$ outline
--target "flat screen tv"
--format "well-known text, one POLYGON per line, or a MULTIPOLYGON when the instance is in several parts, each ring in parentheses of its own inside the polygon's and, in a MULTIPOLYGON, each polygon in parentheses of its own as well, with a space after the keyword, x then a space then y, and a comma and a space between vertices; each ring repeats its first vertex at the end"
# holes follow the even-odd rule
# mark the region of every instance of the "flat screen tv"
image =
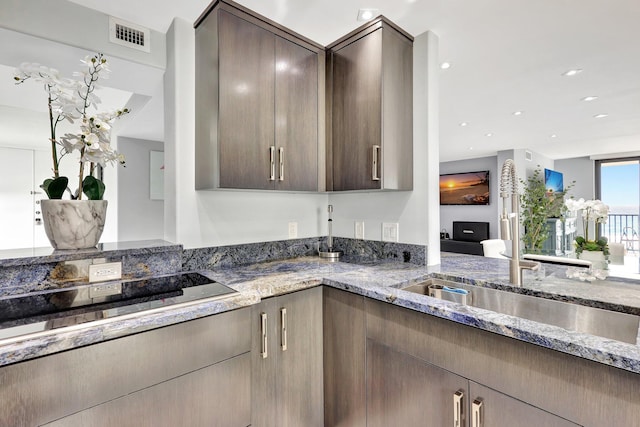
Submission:
POLYGON ((490 205, 489 175, 489 171, 479 171, 477 172, 470 172, 440 175, 439 185, 440 191, 440 205, 490 205))
POLYGON ((545 182, 545 186, 547 193, 558 193, 564 191, 563 180, 563 173, 544 168, 545 182))

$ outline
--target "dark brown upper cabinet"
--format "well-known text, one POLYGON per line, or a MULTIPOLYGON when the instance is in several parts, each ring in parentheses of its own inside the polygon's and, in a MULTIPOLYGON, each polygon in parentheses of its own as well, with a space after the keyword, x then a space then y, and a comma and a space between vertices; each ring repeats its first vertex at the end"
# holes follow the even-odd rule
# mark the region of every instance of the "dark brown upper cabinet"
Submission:
POLYGON ((218 0, 207 9, 195 24, 196 58, 196 106, 195 187, 199 189, 248 189, 298 191, 409 190, 413 189, 412 96, 412 37, 383 17, 373 20, 325 48, 229 0, 218 0))
POLYGON ((327 118, 329 142, 327 160, 327 188, 335 191, 358 190, 412 190, 413 186, 413 107, 412 102, 413 38, 382 16, 356 30, 327 47, 327 118))
POLYGON ((196 189, 259 189, 301 191, 324 191, 325 178, 324 163, 324 116, 318 113, 324 106, 324 48, 233 2, 217 1, 196 21, 196 152, 195 159, 196 189))

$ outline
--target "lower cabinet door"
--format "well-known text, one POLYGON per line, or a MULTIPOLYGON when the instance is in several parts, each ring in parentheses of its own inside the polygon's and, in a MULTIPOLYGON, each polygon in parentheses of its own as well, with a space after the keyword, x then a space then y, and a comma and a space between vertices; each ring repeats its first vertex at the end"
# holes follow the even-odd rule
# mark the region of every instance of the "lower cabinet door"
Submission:
POLYGON ((323 427, 323 378, 322 287, 316 287, 309 289, 267 299, 252 307, 252 347, 251 379, 252 408, 251 419, 253 427, 323 427))
POLYGON ((179 377, 105 403, 82 411, 50 423, 45 426, 54 427, 146 427, 172 426, 207 427, 213 426, 232 427, 244 427, 250 424, 250 353, 245 353, 222 362, 200 369, 179 377))
MULTIPOLYGON (((471 381, 470 382, 470 420, 469 427, 575 427, 579 425, 516 399, 471 381)), ((526 383, 521 386, 526 387, 526 383)))
POLYGON ((278 309, 279 331, 277 335, 278 350, 277 397, 278 427, 322 427, 324 418, 323 397, 323 374, 322 287, 316 287, 305 291, 288 294, 278 298, 278 309))
POLYGON ((367 427, 401 426, 406 427, 413 426, 430 427, 455 426, 454 422, 457 418, 459 427, 466 427, 465 418, 468 381, 464 378, 372 340, 367 339, 367 427))

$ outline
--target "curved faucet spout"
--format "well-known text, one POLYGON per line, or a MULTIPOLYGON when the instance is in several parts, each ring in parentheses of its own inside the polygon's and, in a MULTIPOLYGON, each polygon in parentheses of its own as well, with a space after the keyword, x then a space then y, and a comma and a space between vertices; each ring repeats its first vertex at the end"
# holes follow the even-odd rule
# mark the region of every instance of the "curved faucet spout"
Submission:
POLYGON ((519 200, 518 185, 515 164, 512 159, 507 159, 504 163, 502 167, 500 182, 500 196, 503 200, 503 210, 500 218, 501 230, 501 238, 504 240, 511 240, 512 244, 511 257, 509 261, 510 265, 510 282, 518 286, 522 286, 522 268, 528 268, 520 262, 520 232, 519 209, 519 200), (507 210, 507 199, 511 198, 511 213, 509 214, 507 210))

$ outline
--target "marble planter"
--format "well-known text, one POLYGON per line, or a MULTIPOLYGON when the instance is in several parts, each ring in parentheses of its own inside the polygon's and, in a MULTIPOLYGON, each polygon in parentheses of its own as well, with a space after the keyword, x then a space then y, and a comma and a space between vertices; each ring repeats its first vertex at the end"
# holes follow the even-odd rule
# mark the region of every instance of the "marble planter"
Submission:
POLYGON ((47 236, 54 249, 82 249, 96 247, 103 231, 106 218, 106 213, 108 201, 104 200, 58 200, 42 199, 41 206, 44 228, 47 236))
POLYGON ((578 258, 584 260, 591 261, 594 269, 599 269, 603 270, 608 269, 608 260, 602 251, 588 251, 584 250, 579 254, 578 258))

